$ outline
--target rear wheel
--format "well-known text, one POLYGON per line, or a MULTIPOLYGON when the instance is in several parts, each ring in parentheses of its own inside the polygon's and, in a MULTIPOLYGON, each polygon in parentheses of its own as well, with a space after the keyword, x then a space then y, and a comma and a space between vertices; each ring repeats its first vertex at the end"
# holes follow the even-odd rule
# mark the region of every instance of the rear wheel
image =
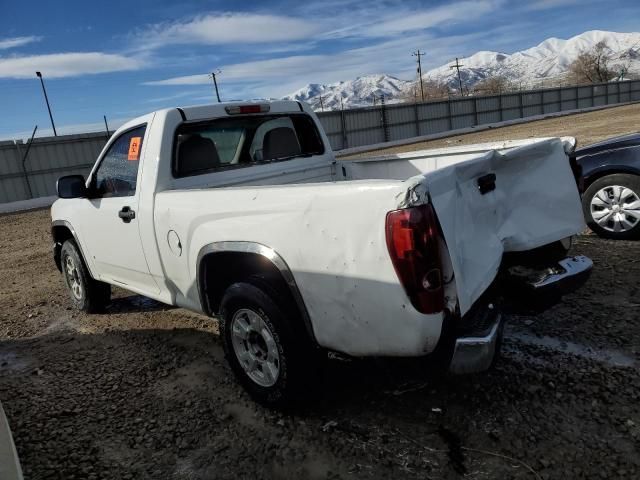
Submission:
POLYGON ((61 251, 61 262, 63 278, 71 299, 75 307, 80 310, 90 313, 94 313, 103 311, 110 301, 111 293, 111 288, 109 284, 97 281, 92 278, 80 254, 77 246, 73 240, 68 240, 64 242, 61 251))
POLYGON ((320 379, 316 366, 317 350, 300 330, 295 315, 295 310, 286 305, 280 297, 271 295, 264 289, 249 283, 235 283, 227 289, 221 303, 221 315, 220 330, 226 357, 236 377, 251 396, 258 401, 268 406, 282 406, 288 404, 302 393, 305 386, 309 386, 320 379))
POLYGON ((602 237, 616 239, 630 239, 640 237, 640 177, 626 174, 613 174, 601 178, 592 183, 585 192, 582 199, 583 210, 587 223, 592 230, 602 237))

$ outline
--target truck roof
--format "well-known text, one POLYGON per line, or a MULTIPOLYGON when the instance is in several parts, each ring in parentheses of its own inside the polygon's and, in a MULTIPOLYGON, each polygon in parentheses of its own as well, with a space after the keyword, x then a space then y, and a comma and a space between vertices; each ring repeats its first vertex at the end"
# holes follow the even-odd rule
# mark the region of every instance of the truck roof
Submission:
POLYGON ((166 115, 173 112, 180 111, 183 116, 187 121, 230 116, 225 108, 233 106, 269 105, 268 113, 284 113, 303 112, 312 113, 312 111, 306 103, 296 101, 286 100, 255 99, 255 100, 234 101, 188 106, 179 106, 157 110, 135 118, 127 122, 117 129, 116 133, 133 127, 149 121, 152 115, 166 115))

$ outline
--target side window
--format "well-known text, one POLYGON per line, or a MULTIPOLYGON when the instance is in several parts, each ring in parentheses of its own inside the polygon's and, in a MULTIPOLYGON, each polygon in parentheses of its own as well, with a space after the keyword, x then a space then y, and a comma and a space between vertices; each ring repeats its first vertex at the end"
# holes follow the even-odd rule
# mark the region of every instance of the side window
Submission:
POLYGON ((94 176, 94 184, 97 195, 104 198, 111 197, 131 196, 135 194, 140 155, 146 126, 141 126, 123 133, 111 146, 103 158, 94 176))

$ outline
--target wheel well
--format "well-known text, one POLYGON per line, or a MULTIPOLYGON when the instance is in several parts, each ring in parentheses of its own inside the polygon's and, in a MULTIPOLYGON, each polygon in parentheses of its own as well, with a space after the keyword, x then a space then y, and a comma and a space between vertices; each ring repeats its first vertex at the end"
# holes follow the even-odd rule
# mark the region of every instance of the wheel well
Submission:
POLYGON ((304 305, 296 287, 291 288, 276 265, 268 258, 257 253, 228 251, 211 253, 202 258, 198 267, 198 288, 203 310, 208 314, 219 314, 221 301, 228 287, 237 282, 246 282, 255 284, 280 301, 281 307, 285 308, 291 313, 302 320, 298 326, 302 327, 302 334, 305 330, 309 337, 315 342, 312 328, 304 305))
POLYGON ((228 287, 237 282, 246 282, 255 284, 282 302, 282 306, 302 320, 301 325, 310 337, 314 339, 313 332, 304 306, 300 297, 294 297, 294 290, 298 295, 296 286, 292 289, 274 263, 266 257, 257 253, 228 251, 211 253, 206 255, 202 258, 198 267, 198 288, 203 310, 208 314, 219 314, 221 301, 228 287))
POLYGON ((634 175, 640 177, 640 173, 637 171, 621 168, 615 168, 611 169, 598 171, 594 173, 587 178, 585 180, 582 193, 586 192, 586 191, 593 183, 601 178, 611 175, 619 174, 634 175))
POLYGON ((62 246, 65 241, 69 239, 74 239, 73 235, 71 231, 67 226, 62 225, 52 226, 52 236, 54 243, 54 260, 57 268, 61 271, 61 252, 62 246))

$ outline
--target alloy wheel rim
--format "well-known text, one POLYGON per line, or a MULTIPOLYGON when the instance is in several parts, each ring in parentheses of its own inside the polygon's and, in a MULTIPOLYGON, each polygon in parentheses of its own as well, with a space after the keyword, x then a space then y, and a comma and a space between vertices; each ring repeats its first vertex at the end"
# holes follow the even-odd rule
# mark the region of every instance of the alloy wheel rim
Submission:
POLYGON ((244 371, 251 380, 263 387, 271 387, 277 382, 280 371, 280 355, 273 334, 260 314, 250 309, 239 309, 234 315, 231 321, 231 334, 234 353, 244 371))
POLYGON ((600 227, 608 231, 618 233, 626 232, 634 228, 640 220, 640 197, 634 191, 627 187, 618 185, 611 185, 603 188, 597 191, 590 201, 590 212, 593 219, 600 227))
POLYGON ((73 295, 76 299, 81 300, 82 298, 82 286, 80 281, 80 277, 78 269, 72 257, 67 255, 65 259, 65 274, 67 278, 69 286, 73 295))

